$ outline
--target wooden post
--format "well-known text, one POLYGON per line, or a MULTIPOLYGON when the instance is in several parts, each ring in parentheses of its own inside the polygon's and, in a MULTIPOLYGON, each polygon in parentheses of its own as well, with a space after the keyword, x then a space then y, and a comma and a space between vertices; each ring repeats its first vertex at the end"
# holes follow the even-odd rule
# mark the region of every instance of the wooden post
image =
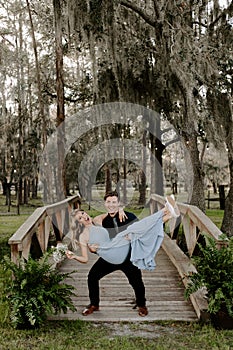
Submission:
POLYGON ((16 264, 18 264, 19 254, 19 248, 18 244, 11 244, 11 261, 15 263, 16 264))
POLYGON ((225 209, 225 194, 224 185, 219 185, 219 197, 220 209, 223 210, 225 209))
POLYGON ((151 198, 150 201, 150 212, 151 214, 155 213, 156 208, 156 204, 154 200, 151 198))

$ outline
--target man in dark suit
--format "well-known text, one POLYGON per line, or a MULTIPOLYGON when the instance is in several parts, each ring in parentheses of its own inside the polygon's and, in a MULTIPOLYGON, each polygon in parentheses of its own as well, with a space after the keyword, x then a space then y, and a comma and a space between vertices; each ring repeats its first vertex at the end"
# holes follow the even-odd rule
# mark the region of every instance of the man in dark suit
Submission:
MULTIPOLYGON (((98 259, 89 272, 88 277, 88 283, 90 303, 83 311, 82 314, 86 316, 94 312, 99 310, 99 304, 100 300, 99 291, 99 282, 101 278, 117 270, 122 271, 126 276, 130 284, 134 290, 136 302, 136 306, 138 309, 138 314, 143 317, 147 315, 148 311, 146 306, 145 289, 142 277, 141 270, 134 266, 130 260, 130 251, 125 261, 121 264, 112 264, 106 261, 102 258, 98 259)), ((106 194, 104 198, 105 202, 105 206, 107 210, 107 214, 102 214, 96 217, 93 221, 96 224, 101 225, 109 231, 110 238, 114 238, 117 233, 122 231, 135 221, 139 220, 134 214, 129 212, 123 212, 124 216, 123 220, 121 214, 119 217, 120 202, 118 197, 118 193, 115 191, 106 194)))

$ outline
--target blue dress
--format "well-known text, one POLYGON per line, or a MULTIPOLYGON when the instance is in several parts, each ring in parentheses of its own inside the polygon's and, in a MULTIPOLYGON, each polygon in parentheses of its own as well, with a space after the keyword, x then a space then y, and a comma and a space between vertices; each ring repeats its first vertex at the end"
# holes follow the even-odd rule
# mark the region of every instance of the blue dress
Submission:
POLYGON ((160 247, 164 238, 163 221, 162 219, 163 215, 163 211, 159 211, 134 223, 133 223, 125 230, 119 233, 112 239, 109 238, 108 232, 105 228, 98 226, 91 226, 89 233, 89 244, 98 244, 99 246, 97 254, 105 260, 113 264, 119 264, 123 263, 127 256, 131 247, 131 262, 140 269, 153 270, 156 265, 154 258, 160 247), (130 241, 125 238, 128 234, 130 241))

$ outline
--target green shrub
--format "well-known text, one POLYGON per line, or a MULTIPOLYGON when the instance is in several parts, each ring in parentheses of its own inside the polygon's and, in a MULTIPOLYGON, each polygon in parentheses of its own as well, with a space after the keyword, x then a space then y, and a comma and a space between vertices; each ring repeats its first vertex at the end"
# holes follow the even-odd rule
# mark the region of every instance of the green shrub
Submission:
POLYGON ((9 257, 4 257, 2 262, 5 272, 5 280, 2 284, 3 288, 2 301, 8 305, 6 311, 14 328, 25 328, 38 327, 46 320, 48 315, 57 314, 61 312, 67 313, 68 309, 76 311, 71 298, 74 294, 74 287, 64 282, 65 279, 70 277, 72 273, 61 273, 51 265, 50 253, 45 253, 41 259, 35 260, 30 257, 26 263, 22 258, 17 265, 11 261, 9 257))
POLYGON ((207 292, 208 304, 208 311, 212 314, 216 314, 221 308, 226 308, 229 315, 233 318, 233 244, 233 237, 226 241, 223 239, 221 249, 214 239, 206 236, 207 245, 203 246, 199 243, 200 255, 193 259, 198 273, 194 273, 189 276, 190 280, 185 293, 186 297, 188 297, 200 288, 205 287, 207 292))

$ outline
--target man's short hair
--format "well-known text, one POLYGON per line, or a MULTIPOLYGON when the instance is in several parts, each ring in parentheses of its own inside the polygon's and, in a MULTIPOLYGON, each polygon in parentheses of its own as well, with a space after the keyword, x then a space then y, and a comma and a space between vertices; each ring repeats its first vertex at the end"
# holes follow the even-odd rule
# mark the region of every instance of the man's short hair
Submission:
POLYGON ((119 195, 117 191, 109 191, 111 192, 107 192, 104 197, 104 201, 105 200, 109 197, 116 196, 118 199, 119 201, 119 195))

